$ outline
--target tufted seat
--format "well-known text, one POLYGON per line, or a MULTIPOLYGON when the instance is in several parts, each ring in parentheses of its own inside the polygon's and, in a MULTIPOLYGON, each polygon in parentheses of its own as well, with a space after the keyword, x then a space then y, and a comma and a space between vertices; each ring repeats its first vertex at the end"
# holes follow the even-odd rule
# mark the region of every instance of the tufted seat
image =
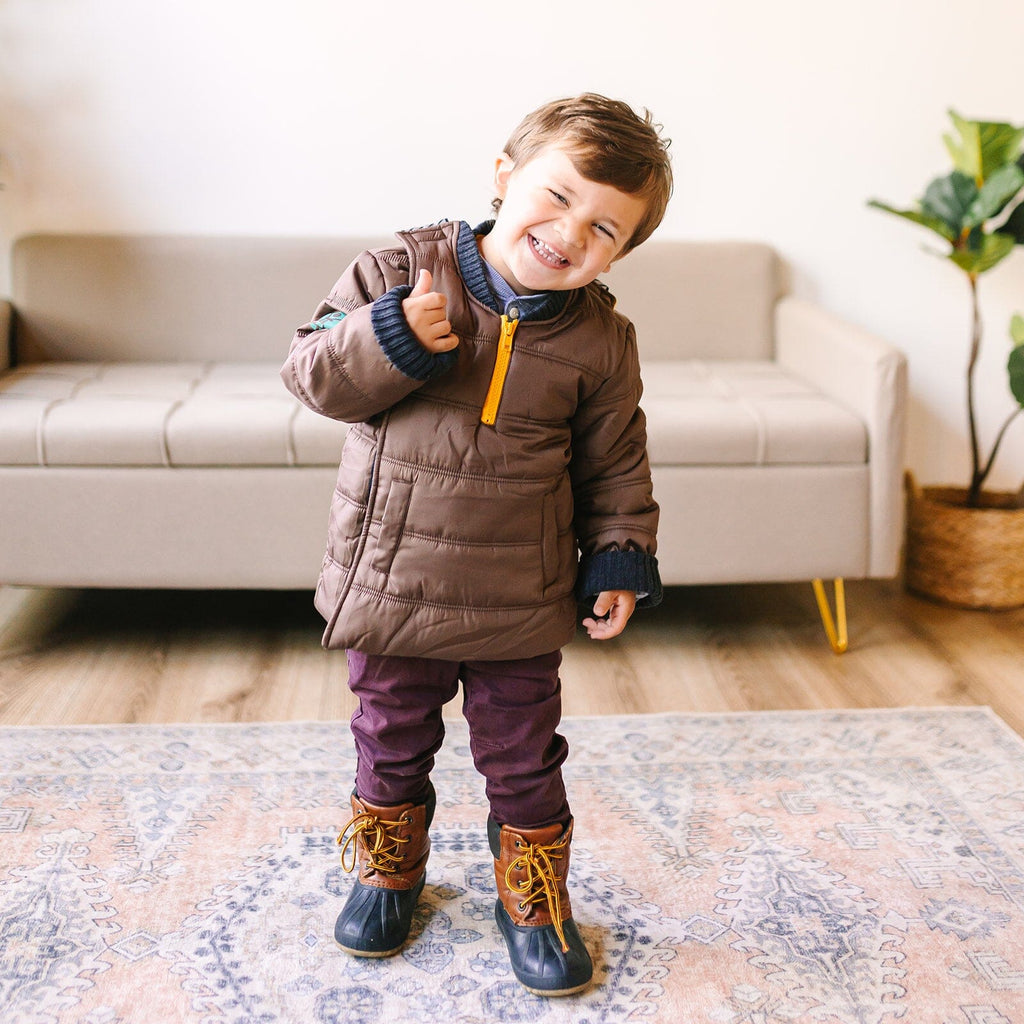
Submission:
POLYGON ((346 425, 320 416, 295 401, 282 387, 277 366, 266 363, 149 364, 129 363, 41 363, 21 367, 0 378, 0 465, 69 466, 151 466, 174 467, 338 465, 346 425))
POLYGON ((863 422, 847 409, 776 364, 768 361, 661 361, 646 372, 643 406, 648 418, 648 450, 653 465, 678 465, 863 464, 867 457, 867 436, 863 422))
MULTIPOLYGON (((282 387, 276 365, 263 363, 151 364, 125 363, 42 363, 19 367, 0 378, 0 466, 336 466, 347 425, 321 417, 293 399, 282 387)), ((864 463, 867 439, 863 423, 854 415, 771 362, 661 362, 645 386, 644 407, 648 417, 650 458, 654 464, 676 465, 864 463)))

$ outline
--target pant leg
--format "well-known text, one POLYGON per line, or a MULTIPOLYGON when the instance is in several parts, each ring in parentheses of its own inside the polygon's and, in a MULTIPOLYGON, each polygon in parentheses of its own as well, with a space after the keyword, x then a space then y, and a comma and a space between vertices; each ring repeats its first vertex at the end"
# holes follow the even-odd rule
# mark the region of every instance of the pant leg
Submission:
POLYGON ((432 659, 373 656, 350 650, 348 654, 349 687, 359 700, 359 707, 352 716, 351 727, 357 753, 356 793, 363 799, 380 806, 391 806, 407 802, 420 803, 426 794, 428 779, 444 737, 441 707, 458 694, 459 663, 432 659))
POLYGON ((561 716, 561 686, 558 674, 561 651, 525 660, 462 663, 462 677, 465 694, 463 711, 470 727, 471 747, 476 767, 484 776, 492 815, 498 823, 533 829, 556 823, 568 824, 570 813, 560 767, 568 756, 568 742, 556 732, 561 716))

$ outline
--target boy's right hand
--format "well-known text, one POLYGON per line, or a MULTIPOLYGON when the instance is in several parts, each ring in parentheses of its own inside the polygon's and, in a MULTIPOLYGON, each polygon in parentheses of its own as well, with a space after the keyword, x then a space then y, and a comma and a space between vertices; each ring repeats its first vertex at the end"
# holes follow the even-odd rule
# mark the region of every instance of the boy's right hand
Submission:
POLYGON ((430 352, 434 354, 450 351, 458 346, 460 340, 451 331, 451 324, 447 317, 447 299, 445 295, 432 290, 432 275, 427 269, 420 269, 413 291, 402 303, 403 311, 410 328, 420 343, 430 352))

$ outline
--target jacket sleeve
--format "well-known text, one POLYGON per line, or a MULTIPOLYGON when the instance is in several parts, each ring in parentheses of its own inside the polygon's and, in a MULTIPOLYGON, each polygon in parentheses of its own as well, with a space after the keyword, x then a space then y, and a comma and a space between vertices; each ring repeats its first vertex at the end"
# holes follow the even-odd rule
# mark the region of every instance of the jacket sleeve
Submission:
POLYGON ((454 352, 433 355, 422 347, 407 325, 401 302, 410 292, 408 255, 398 249, 362 253, 351 265, 317 309, 312 320, 296 330, 281 375, 286 387, 303 403, 327 417, 358 423, 389 409, 434 376, 449 369, 457 357, 454 352))
POLYGON ((605 590, 629 590, 638 594, 638 606, 653 606, 661 602, 662 588, 656 557, 659 510, 653 496, 650 470, 646 447, 646 420, 639 403, 642 391, 634 328, 628 324, 620 364, 592 395, 582 402, 573 421, 573 455, 571 467, 575 506, 575 525, 581 552, 576 595, 584 601, 605 590))

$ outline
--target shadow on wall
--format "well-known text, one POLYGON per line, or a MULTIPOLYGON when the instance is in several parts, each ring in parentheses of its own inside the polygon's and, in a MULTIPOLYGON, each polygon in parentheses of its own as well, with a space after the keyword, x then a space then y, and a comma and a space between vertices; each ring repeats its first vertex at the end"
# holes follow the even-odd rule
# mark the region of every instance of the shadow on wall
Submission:
POLYGON ((914 471, 919 483, 938 485, 957 482, 967 471, 967 455, 964 445, 963 428, 937 414, 935 410, 912 392, 908 397, 905 464, 914 471), (937 470, 932 467, 948 466, 952 452, 957 454, 958 461, 962 452, 963 469, 959 471, 937 470), (936 474, 950 479, 932 479, 936 474))

